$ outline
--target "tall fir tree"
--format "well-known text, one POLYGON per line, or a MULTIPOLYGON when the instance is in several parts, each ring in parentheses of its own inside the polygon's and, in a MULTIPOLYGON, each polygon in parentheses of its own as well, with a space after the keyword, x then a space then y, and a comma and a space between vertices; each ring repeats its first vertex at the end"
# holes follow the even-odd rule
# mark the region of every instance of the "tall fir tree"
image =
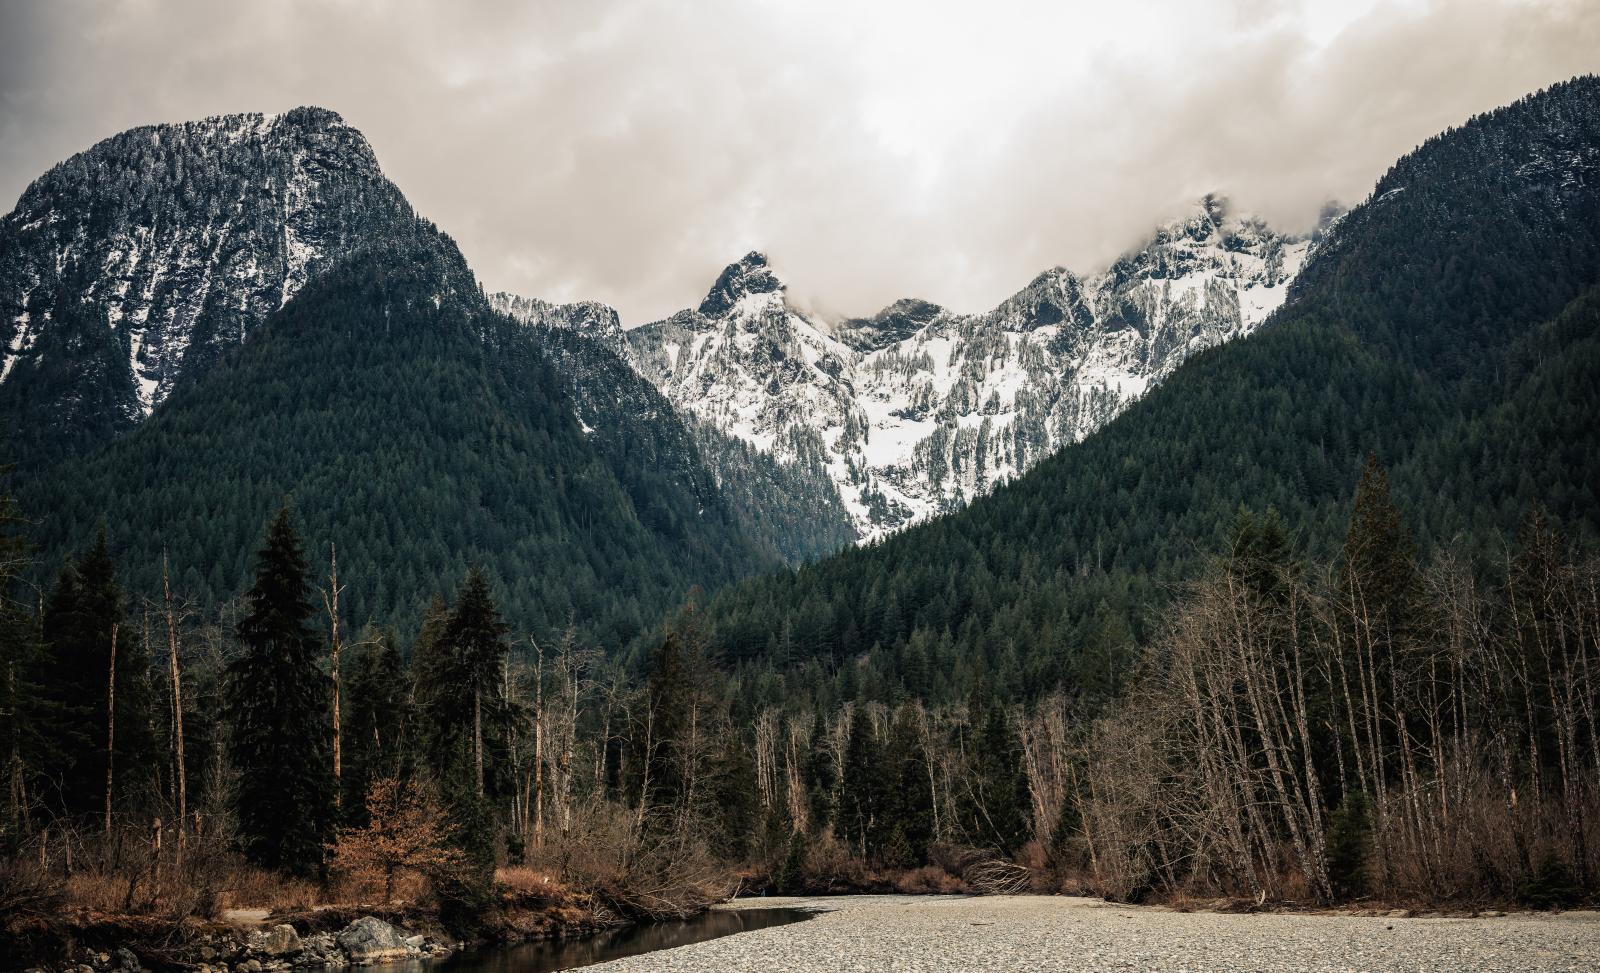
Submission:
POLYGON ((33 562, 33 553, 23 534, 26 524, 13 497, 0 494, 0 760, 4 760, 3 777, 7 795, 0 827, 0 856, 16 853, 33 826, 31 815, 48 768, 62 766, 66 758, 56 733, 58 708, 47 693, 47 658, 23 576, 33 562))
POLYGON ((422 705, 427 760, 450 810, 456 840, 481 877, 489 875, 494 865, 493 798, 512 782, 503 779, 504 737, 502 665, 508 651, 507 626, 500 617, 486 574, 476 567, 470 569, 447 619, 424 634, 428 639, 418 678, 428 682, 422 705))
POLYGON ((1028 802, 1027 781, 1021 765, 1019 743, 1002 708, 980 688, 972 708, 974 729, 973 749, 974 759, 970 783, 961 808, 962 824, 972 842, 1007 855, 1014 854, 1028 838, 1028 802))
POLYGON ((916 867, 926 863, 934 828, 933 802, 927 752, 922 738, 919 706, 909 703, 900 707, 895 716, 887 749, 885 769, 889 785, 884 796, 883 850, 882 858, 885 865, 904 868, 916 867))
POLYGON ((375 780, 391 777, 405 779, 411 776, 413 762, 409 736, 413 730, 411 681, 393 632, 380 632, 370 628, 361 636, 346 687, 347 707, 343 715, 345 746, 342 815, 349 824, 359 827, 367 824, 366 795, 375 780))
POLYGON ((873 726, 864 706, 858 704, 852 711, 849 737, 844 756, 836 826, 840 839, 863 858, 875 859, 880 848, 886 787, 883 747, 873 732, 873 726))
POLYGON ((316 610, 311 600, 310 567, 287 505, 273 518, 257 557, 256 581, 247 596, 248 609, 236 630, 242 650, 230 673, 231 756, 239 777, 235 803, 241 843, 248 858, 258 865, 303 876, 320 875, 336 821, 335 784, 332 776, 330 723, 331 683, 321 666, 322 643, 311 622, 316 610))
POLYGON ((149 662, 127 625, 125 598, 118 581, 105 530, 75 564, 64 569, 46 602, 42 630, 50 661, 45 685, 55 719, 54 726, 62 751, 56 807, 72 817, 98 815, 104 807, 108 757, 111 763, 115 810, 147 810, 156 798, 149 662), (120 644, 115 657, 116 746, 108 753, 108 697, 111 681, 113 628, 120 644))
POLYGON ((1387 472, 1374 455, 1369 455, 1356 491, 1350 520, 1342 551, 1340 583, 1341 593, 1351 601, 1351 610, 1366 618, 1380 644, 1380 656, 1402 650, 1421 622, 1418 609, 1422 590, 1421 575, 1416 566, 1415 542, 1391 496, 1387 472))

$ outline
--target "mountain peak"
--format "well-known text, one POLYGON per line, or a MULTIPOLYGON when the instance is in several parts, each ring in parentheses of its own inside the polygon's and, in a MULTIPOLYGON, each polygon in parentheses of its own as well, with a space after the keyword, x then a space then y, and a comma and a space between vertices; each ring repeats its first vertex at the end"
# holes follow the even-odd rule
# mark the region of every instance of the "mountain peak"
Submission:
POLYGON ((857 351, 870 352, 903 341, 919 332, 945 310, 941 306, 916 298, 901 298, 869 317, 845 319, 835 327, 835 336, 857 351))
POLYGON ((765 254, 752 250, 739 260, 726 266, 699 307, 700 314, 713 317, 724 315, 748 295, 782 293, 786 286, 773 272, 765 254))
POLYGON ((346 124, 344 118, 337 112, 330 109, 310 105, 297 107, 279 116, 284 122, 309 127, 327 127, 346 124))

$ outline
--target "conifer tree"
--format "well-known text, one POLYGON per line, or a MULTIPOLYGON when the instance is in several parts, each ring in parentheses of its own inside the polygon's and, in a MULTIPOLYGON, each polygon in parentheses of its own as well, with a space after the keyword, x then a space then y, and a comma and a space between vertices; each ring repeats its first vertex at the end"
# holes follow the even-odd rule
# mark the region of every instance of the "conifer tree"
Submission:
POLYGON ((1357 489, 1343 549, 1340 584, 1343 594, 1357 604, 1351 606, 1364 615, 1385 650, 1391 652, 1413 632, 1418 623, 1417 606, 1421 592, 1421 577, 1416 565, 1413 539, 1392 499, 1387 474, 1374 454, 1369 456, 1357 489))
POLYGON ((985 695, 980 695, 978 704, 974 706, 975 736, 973 742, 974 760, 968 792, 965 796, 962 819, 970 840, 1008 856, 1018 850, 1027 839, 1028 825, 1027 815, 1028 801, 1027 782, 1019 757, 1019 744, 1002 708, 985 695))
POLYGON ((918 723, 918 708, 913 704, 905 704, 897 711, 888 744, 885 769, 889 783, 884 799, 883 863, 892 867, 909 868, 924 865, 933 836, 933 806, 927 758, 918 723))
POLYGON ((103 808, 108 757, 112 759, 117 810, 148 806, 153 796, 153 758, 155 750, 151 733, 149 660, 126 641, 115 662, 117 740, 114 755, 106 752, 108 716, 106 702, 113 626, 127 632, 124 595, 118 582, 105 531, 101 529, 95 542, 72 567, 65 568, 47 600, 42 628, 51 663, 46 683, 56 718, 54 725, 64 756, 60 778, 59 808, 74 817, 103 808))
POLYGON ((273 518, 257 558, 256 580, 247 597, 247 612, 236 628, 242 651, 230 674, 231 756, 239 775, 236 810, 243 850, 255 864, 304 876, 320 874, 335 820, 334 784, 331 773, 330 683, 318 662, 322 644, 311 623, 315 610, 311 600, 310 568, 287 505, 273 518))
POLYGON ((852 712, 849 738, 844 756, 837 822, 838 837, 864 858, 875 858, 880 848, 886 785, 883 749, 873 732, 872 724, 864 706, 857 704, 852 712))
POLYGON ((493 835, 491 801, 501 788, 498 778, 504 721, 499 717, 504 705, 501 666, 508 649, 506 640, 507 627, 500 617, 485 573, 474 567, 469 573, 446 620, 429 637, 425 656, 419 660, 419 679, 427 682, 421 708, 427 737, 426 756, 450 811, 455 838, 481 876, 486 876, 493 868, 493 835))
POLYGON ((373 782, 382 778, 409 779, 412 761, 407 738, 412 728, 412 707, 410 679, 393 632, 379 633, 369 628, 358 642, 359 651, 352 663, 346 687, 347 708, 344 715, 346 746, 342 806, 346 822, 359 826, 366 823, 365 798, 373 782))
POLYGON ((56 708, 45 692, 46 655, 20 579, 32 561, 32 551, 20 532, 24 524, 13 497, 0 494, 0 759, 5 763, 0 769, 7 795, 0 824, 0 854, 13 854, 30 829, 30 813, 36 781, 43 768, 63 765, 64 759, 55 732, 56 708))
POLYGON ((807 791, 810 824, 813 834, 820 834, 833 819, 833 799, 837 776, 833 754, 829 751, 827 729, 819 711, 814 719, 810 737, 810 748, 805 759, 804 774, 807 791))

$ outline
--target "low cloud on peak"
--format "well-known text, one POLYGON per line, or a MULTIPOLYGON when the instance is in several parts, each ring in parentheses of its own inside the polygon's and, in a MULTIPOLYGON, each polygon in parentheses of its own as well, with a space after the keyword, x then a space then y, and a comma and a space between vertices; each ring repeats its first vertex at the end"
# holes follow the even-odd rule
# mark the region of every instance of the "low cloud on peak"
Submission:
POLYGON ((1288 4, 1256 0, 1159 0, 1142 4, 897 2, 862 4, 838 0, 608 0, 587 4, 373 2, 221 4, 189 0, 111 6, 78 0, 43 5, 0 0, 0 193, 12 200, 48 166, 110 134, 140 124, 315 103, 335 110, 367 135, 384 167, 419 209, 457 239, 486 286, 557 301, 592 299, 614 304, 630 326, 697 304, 725 265, 754 249, 774 256, 794 299, 839 315, 865 315, 910 295, 963 311, 992 307, 1050 265, 1093 271, 1211 190, 1286 230, 1309 229, 1325 200, 1359 201, 1393 160, 1439 130, 1571 75, 1600 70, 1600 5, 1584 0, 1392 0, 1288 4))

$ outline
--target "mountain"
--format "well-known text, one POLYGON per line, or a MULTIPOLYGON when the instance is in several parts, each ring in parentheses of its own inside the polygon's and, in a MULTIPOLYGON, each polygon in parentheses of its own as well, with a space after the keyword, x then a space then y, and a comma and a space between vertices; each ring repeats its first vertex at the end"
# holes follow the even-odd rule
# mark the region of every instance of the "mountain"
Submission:
POLYGON ((788 464, 826 473, 836 485, 860 536, 869 540, 962 505, 1100 427, 1196 352, 1251 332, 1285 300, 1292 280, 1334 214, 1331 210, 1317 234, 1303 238, 1281 235, 1256 219, 1233 214, 1225 200, 1212 196, 1104 272, 1085 278, 1054 267, 989 313, 962 315, 916 299, 900 300, 873 316, 828 324, 795 305, 765 255, 753 252, 725 269, 699 306, 626 333, 635 366, 677 406, 788 464))
POLYGON ((0 371, 0 413, 30 445, 25 458, 55 455, 123 433, 139 424, 174 391, 202 374, 312 278, 355 248, 381 239, 433 234, 432 227, 417 220, 400 191, 384 177, 365 138, 330 110, 301 108, 279 115, 242 114, 137 128, 110 138, 52 168, 28 187, 12 212, 0 220, 0 335, 6 342, 0 371))
POLYGON ((1394 492, 1423 547, 1495 556, 1535 504, 1573 536, 1593 540, 1600 531, 1600 266, 1600 78, 1586 77, 1563 83, 1436 136, 1397 163, 1316 249, 1294 282, 1294 298, 1253 335, 1196 354, 1115 419, 964 510, 800 570, 740 584, 713 600, 706 613, 718 652, 762 666, 793 659, 851 660, 851 665, 804 669, 760 683, 774 699, 797 690, 783 679, 829 678, 845 696, 949 698, 982 680, 1010 699, 1064 685, 1084 693, 1115 686, 1118 654, 1149 635, 1150 614, 1221 540, 1242 506, 1279 513, 1308 555, 1327 556, 1339 542, 1357 476, 1369 452, 1391 469, 1394 492))
MULTIPOLYGON (((667 472, 687 481, 704 475, 703 492, 721 492, 746 536, 791 566, 837 551, 856 538, 832 480, 799 465, 783 463, 705 422, 682 414, 633 368, 631 350, 615 310, 593 301, 561 305, 499 292, 488 298, 496 309, 528 326, 566 383, 586 432, 610 452, 614 465, 635 469, 644 480, 667 472), (669 465, 675 461, 685 465, 676 471, 669 465)), ((649 490, 635 502, 648 504, 649 490)))
POLYGON ((245 588, 261 524, 288 497, 318 552, 337 542, 351 621, 412 625, 437 586, 451 584, 475 561, 499 578, 508 619, 543 636, 576 620, 587 636, 615 644, 678 601, 693 585, 714 586, 782 563, 772 544, 746 533, 684 422, 664 399, 603 346, 556 342, 493 309, 452 241, 416 215, 378 168, 366 140, 328 111, 301 108, 281 116, 240 115, 134 130, 101 143, 36 180, 0 227, 0 283, 14 327, 0 404, 12 427, 20 496, 49 565, 82 546, 103 521, 135 590, 152 590, 166 550, 182 594, 215 605, 245 588))

